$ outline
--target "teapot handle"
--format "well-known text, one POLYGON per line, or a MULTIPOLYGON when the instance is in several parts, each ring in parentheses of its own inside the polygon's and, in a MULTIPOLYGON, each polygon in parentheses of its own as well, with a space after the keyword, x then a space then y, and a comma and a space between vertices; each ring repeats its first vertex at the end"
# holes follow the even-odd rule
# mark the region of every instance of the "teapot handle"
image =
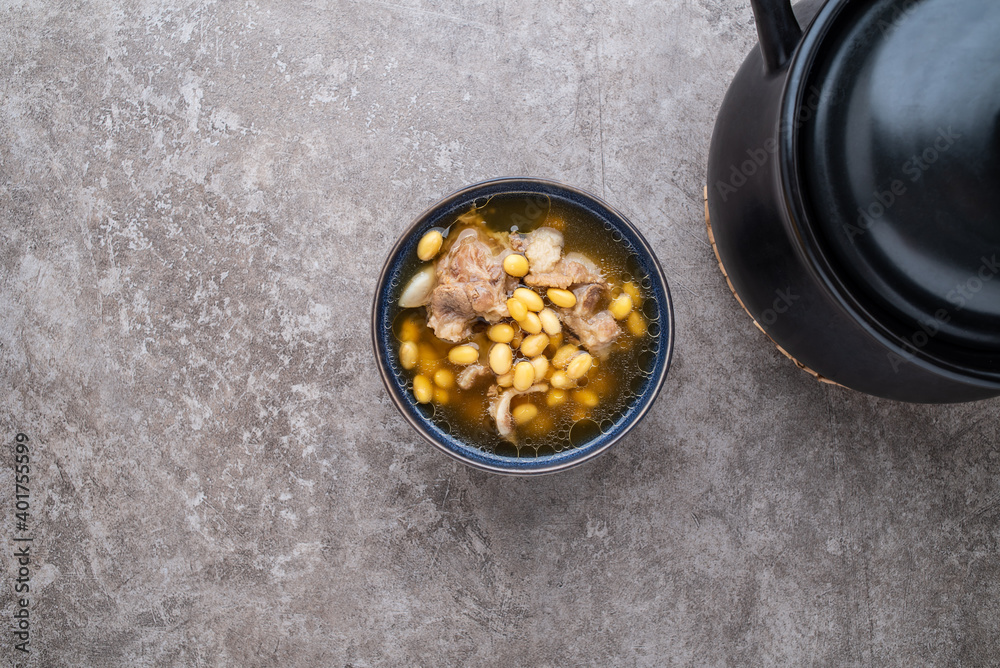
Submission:
POLYGON ((790 0, 750 0, 755 18, 760 45, 766 72, 770 74, 778 71, 786 66, 802 35, 802 31, 793 13, 790 0))

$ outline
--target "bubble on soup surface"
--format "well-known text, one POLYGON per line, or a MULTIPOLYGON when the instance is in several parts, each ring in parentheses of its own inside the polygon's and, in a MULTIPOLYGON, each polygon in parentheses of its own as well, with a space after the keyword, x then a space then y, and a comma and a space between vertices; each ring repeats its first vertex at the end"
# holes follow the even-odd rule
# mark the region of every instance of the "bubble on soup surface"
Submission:
POLYGON ((612 233, 612 240, 616 243, 620 242, 623 240, 623 236, 620 231, 616 230, 615 229, 612 233))
POLYGON ((647 299, 642 306, 642 312, 649 321, 655 321, 659 319, 659 310, 654 299, 647 299))
POLYGON ((637 358, 637 362, 640 369, 643 373, 650 373, 654 370, 656 362, 656 355, 652 352, 648 350, 644 350, 637 358))
POLYGON ((660 325, 656 322, 652 322, 648 327, 647 331, 650 336, 654 338, 658 337, 661 330, 660 325))
MULTIPOLYGON (((419 404, 415 403, 416 410, 424 417, 429 420, 432 419, 435 413, 435 408, 433 403, 419 404)), ((412 387, 411 389, 411 397, 412 395, 412 387)))
POLYGON ((588 418, 584 418, 576 422, 572 427, 570 431, 570 443, 575 447, 579 447, 587 443, 601 435, 600 426, 594 421, 588 418))
POLYGON ((506 442, 498 443, 493 447, 493 454, 500 457, 517 458, 518 456, 518 448, 513 444, 506 442))

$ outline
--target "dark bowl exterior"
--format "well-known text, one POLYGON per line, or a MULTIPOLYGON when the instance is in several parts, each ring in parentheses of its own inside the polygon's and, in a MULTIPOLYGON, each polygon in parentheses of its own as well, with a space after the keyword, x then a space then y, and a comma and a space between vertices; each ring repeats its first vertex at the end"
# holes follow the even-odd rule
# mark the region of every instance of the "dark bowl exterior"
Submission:
POLYGON ((378 282, 373 304, 371 333, 378 368, 388 394, 403 416, 423 438, 448 455, 474 468, 500 474, 538 475, 564 470, 591 460, 622 439, 650 409, 664 383, 672 355, 674 332, 672 301, 663 271, 645 239, 623 215, 595 196, 578 189, 551 181, 531 178, 501 178, 469 186, 448 196, 420 215, 403 235, 389 254, 378 282), (656 303, 649 325, 660 328, 654 366, 646 377, 636 400, 622 417, 598 437, 580 446, 540 457, 506 457, 487 452, 452 435, 423 413, 414 400, 395 353, 397 342, 392 331, 393 294, 399 290, 403 278, 400 274, 404 259, 414 253, 420 238, 425 231, 446 224, 476 201, 495 195, 510 193, 539 194, 571 203, 587 210, 604 222, 606 228, 619 233, 623 243, 629 244, 635 252, 639 267, 648 278, 648 289, 654 297, 646 303, 656 303))

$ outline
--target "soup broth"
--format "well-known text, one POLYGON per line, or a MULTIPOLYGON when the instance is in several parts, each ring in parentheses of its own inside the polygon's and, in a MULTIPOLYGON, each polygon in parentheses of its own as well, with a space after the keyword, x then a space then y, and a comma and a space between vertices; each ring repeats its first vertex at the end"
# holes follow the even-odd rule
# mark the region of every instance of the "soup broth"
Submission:
MULTIPOLYGON (((441 232, 440 248, 430 261, 416 256, 402 267, 392 328, 398 345, 390 355, 395 369, 417 401, 419 409, 445 431, 466 442, 501 456, 532 457, 555 453, 581 445, 614 426, 630 408, 652 373, 659 341, 659 311, 649 292, 650 283, 633 251, 616 230, 572 203, 533 195, 496 196, 459 215, 441 232), (594 310, 611 314, 620 333, 598 350, 590 351, 570 325, 574 311, 552 301, 563 294, 524 283, 538 274, 522 277, 506 276, 502 297, 514 294, 510 288, 526 288, 537 294, 544 309, 560 316, 559 333, 535 332, 528 316, 516 321, 513 307, 505 318, 491 313, 470 323, 462 340, 443 341, 428 322, 435 303, 406 308, 397 305, 410 278, 448 257, 458 239, 475 235, 501 254, 533 256, 531 245, 525 253, 512 252, 511 244, 524 243, 525 233, 552 230, 562 234, 562 258, 577 258, 599 276, 600 298, 594 310), (509 396, 509 417, 496 411, 520 362, 531 362, 533 373, 530 391, 509 396), (505 345, 511 349, 510 372, 500 374, 507 366, 491 366, 491 349, 505 345), (514 336, 507 344, 490 338, 491 326, 507 324, 514 336), (459 379, 472 367, 480 374, 465 390, 459 386, 459 379), (528 346, 545 348, 539 354, 527 355, 528 346), (512 430, 504 435, 501 421, 512 430), (476 352, 453 350, 468 346, 476 352)), ((442 265, 437 264, 439 285, 442 265)), ((579 285, 567 287, 580 293, 579 285)))

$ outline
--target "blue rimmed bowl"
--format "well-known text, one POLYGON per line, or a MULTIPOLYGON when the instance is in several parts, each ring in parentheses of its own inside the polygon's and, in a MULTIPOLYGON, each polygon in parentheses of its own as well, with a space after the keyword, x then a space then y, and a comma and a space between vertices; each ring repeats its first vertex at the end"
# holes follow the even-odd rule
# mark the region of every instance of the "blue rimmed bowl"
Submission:
POLYGON ((372 315, 372 338, 378 369, 390 397, 402 415, 423 438, 446 454, 472 467, 494 473, 528 475, 550 473, 567 469, 593 459, 621 440, 651 408, 666 378, 672 355, 674 328, 672 303, 667 283, 659 263, 645 239, 623 215, 594 195, 556 182, 531 178, 502 178, 471 185, 448 196, 420 215, 395 245, 384 265, 376 289, 372 315), (422 235, 430 229, 447 227, 472 205, 482 203, 497 195, 543 196, 570 207, 581 209, 600 220, 615 240, 629 248, 634 260, 633 273, 643 275, 643 286, 650 295, 643 310, 656 334, 650 344, 651 355, 642 376, 632 388, 635 397, 613 422, 607 421, 592 437, 560 452, 537 456, 508 456, 495 453, 455 436, 448 425, 435 421, 433 413, 414 401, 411 379, 399 364, 397 340, 393 332, 393 321, 400 310, 397 304, 398 297, 409 276, 404 273, 422 235))

